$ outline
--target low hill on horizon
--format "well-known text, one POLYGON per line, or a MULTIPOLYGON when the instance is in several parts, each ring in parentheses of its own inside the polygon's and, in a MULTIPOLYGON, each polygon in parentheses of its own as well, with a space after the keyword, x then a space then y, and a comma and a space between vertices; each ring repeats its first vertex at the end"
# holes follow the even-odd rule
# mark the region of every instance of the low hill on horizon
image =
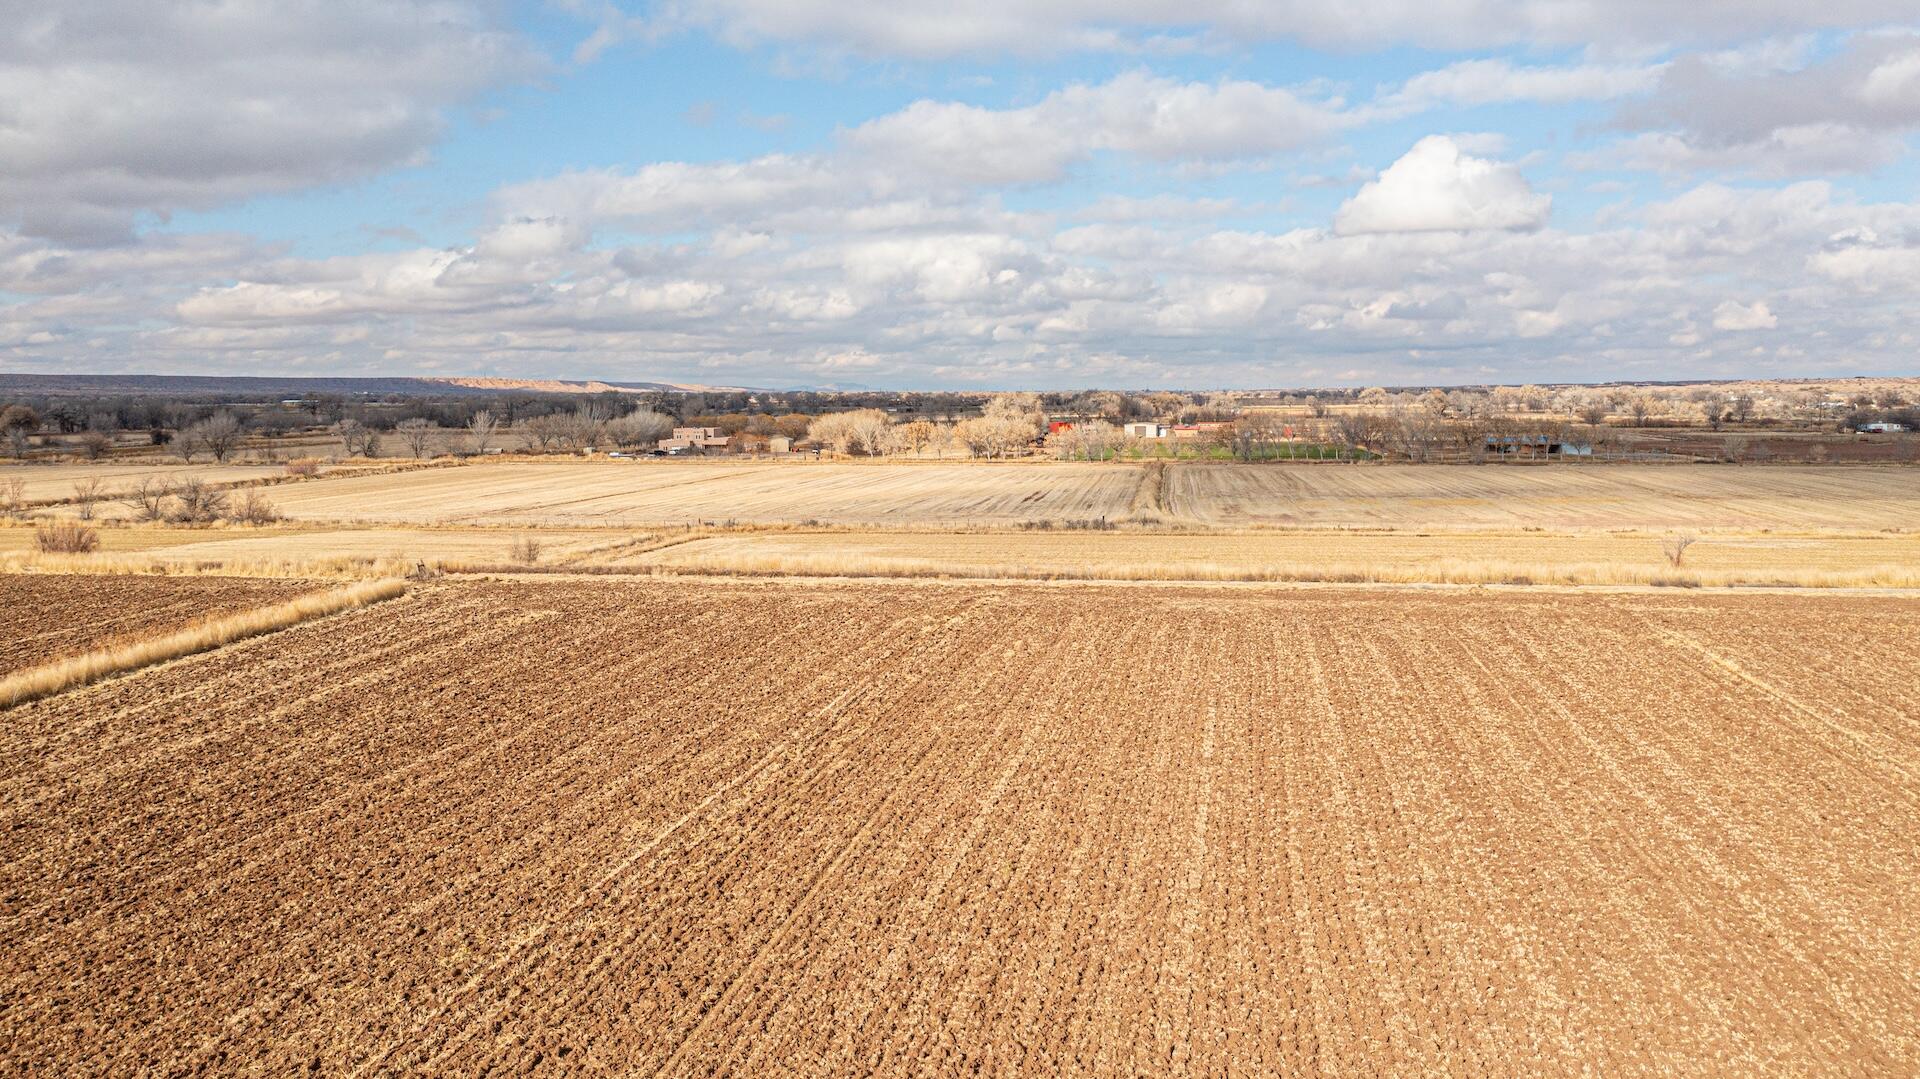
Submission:
POLYGON ((520 379, 475 376, 421 377, 342 377, 0 373, 0 395, 71 396, 105 396, 126 395, 294 397, 309 393, 380 396, 395 394, 442 395, 457 394, 647 392, 735 392, 745 388, 659 382, 610 383, 598 380, 520 379))

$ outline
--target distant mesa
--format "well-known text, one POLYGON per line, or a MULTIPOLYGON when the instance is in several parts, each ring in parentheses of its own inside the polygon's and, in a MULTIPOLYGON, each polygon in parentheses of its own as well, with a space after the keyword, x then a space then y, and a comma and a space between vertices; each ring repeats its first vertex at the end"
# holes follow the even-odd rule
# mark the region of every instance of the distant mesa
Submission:
POLYGON ((0 372, 0 395, 68 396, 159 395, 176 396, 295 397, 308 393, 375 396, 521 393, 680 392, 740 392, 749 388, 661 382, 612 383, 596 380, 518 379, 487 377, 309 377, 117 374, 45 374, 0 372))

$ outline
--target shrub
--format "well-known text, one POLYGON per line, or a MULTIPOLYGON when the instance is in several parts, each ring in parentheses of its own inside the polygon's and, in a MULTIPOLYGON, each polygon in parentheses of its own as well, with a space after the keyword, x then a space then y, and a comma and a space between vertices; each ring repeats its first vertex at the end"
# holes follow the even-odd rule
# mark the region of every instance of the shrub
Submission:
POLYGON ((77 521, 67 520, 57 520, 41 524, 36 531, 36 546, 41 553, 76 554, 91 553, 99 549, 99 537, 97 531, 77 521))
POLYGON ((526 565, 532 565, 539 561, 541 554, 541 543, 536 537, 524 536, 516 540, 510 550, 510 556, 514 562, 526 565))
POLYGON ((320 459, 308 457, 289 461, 285 466, 285 470, 288 476, 307 478, 319 475, 321 463, 320 459))
POLYGON ((257 490, 248 490, 234 506, 229 517, 236 522, 251 525, 264 525, 280 520, 280 515, 273 503, 257 490))
POLYGON ((214 522, 226 514, 228 505, 226 492, 197 478, 191 478, 182 482, 174 491, 175 505, 173 511, 166 517, 170 522, 182 524, 204 524, 214 522))

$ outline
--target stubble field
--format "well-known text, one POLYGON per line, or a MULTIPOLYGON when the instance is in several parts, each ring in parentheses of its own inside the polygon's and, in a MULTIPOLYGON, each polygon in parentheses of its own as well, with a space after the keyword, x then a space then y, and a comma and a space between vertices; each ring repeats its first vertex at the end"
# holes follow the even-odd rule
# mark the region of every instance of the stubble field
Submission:
POLYGON ((1917 600, 1888 597, 1537 594, 1162 586, 469 581, 420 586, 412 595, 9 711, 0 741, 0 1065, 16 1073, 550 1071, 664 1075, 1908 1074, 1920 1067, 1920 927, 1906 901, 1920 885, 1917 600))
MULTIPOLYGON (((1660 465, 1444 466, 1279 465, 1001 462, 619 461, 486 462, 377 474, 342 473, 270 489, 268 497, 292 521, 347 524, 620 527, 717 522, 943 527, 1134 519, 1200 526, 1446 530, 1755 529, 1920 530, 1920 471, 1896 466, 1664 466, 1660 465)), ((125 516, 126 508, 108 504, 103 514, 125 516)))
POLYGON ((645 461, 641 462, 497 462, 379 476, 339 476, 274 490, 275 504, 292 520, 451 524, 590 526, 687 523, 701 521, 896 523, 1004 522, 1048 518, 1087 518, 1124 513, 1140 478, 1137 468, 1089 464, 996 467, 976 464, 645 461))
POLYGON ((1229 465, 1199 465, 1170 468, 1165 501, 1170 515, 1208 524, 1425 529, 1788 529, 1920 529, 1920 472, 1897 466, 1712 466, 1555 464, 1542 466, 1249 467, 1229 465))
POLYGON ((58 464, 0 465, 0 484, 20 480, 26 501, 38 503, 69 500, 75 497, 76 485, 90 481, 98 481, 103 497, 112 498, 132 489, 145 480, 173 483, 196 479, 213 484, 227 484, 267 479, 285 474, 284 466, 241 464, 226 465, 206 464, 189 465, 156 460, 133 460, 87 464, 67 463, 58 464))

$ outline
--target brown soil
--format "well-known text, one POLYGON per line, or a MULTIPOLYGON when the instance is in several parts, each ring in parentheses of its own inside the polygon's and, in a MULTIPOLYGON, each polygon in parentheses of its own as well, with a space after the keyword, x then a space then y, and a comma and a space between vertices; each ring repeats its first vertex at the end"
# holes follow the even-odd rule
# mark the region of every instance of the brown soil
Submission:
POLYGON ((280 602, 314 589, 310 583, 209 577, 58 576, 0 574, 0 676, 66 657, 180 629, 200 620, 280 602))
POLYGON ((1913 702, 1920 603, 1909 599, 1094 587, 866 586, 599 581, 429 586, 406 601, 319 622, 14 710, 0 735, 0 1071, 47 1074, 329 1073, 783 1075, 1911 1074, 1920 1067, 1920 925, 1907 902, 1920 884, 1920 715, 1913 702))

